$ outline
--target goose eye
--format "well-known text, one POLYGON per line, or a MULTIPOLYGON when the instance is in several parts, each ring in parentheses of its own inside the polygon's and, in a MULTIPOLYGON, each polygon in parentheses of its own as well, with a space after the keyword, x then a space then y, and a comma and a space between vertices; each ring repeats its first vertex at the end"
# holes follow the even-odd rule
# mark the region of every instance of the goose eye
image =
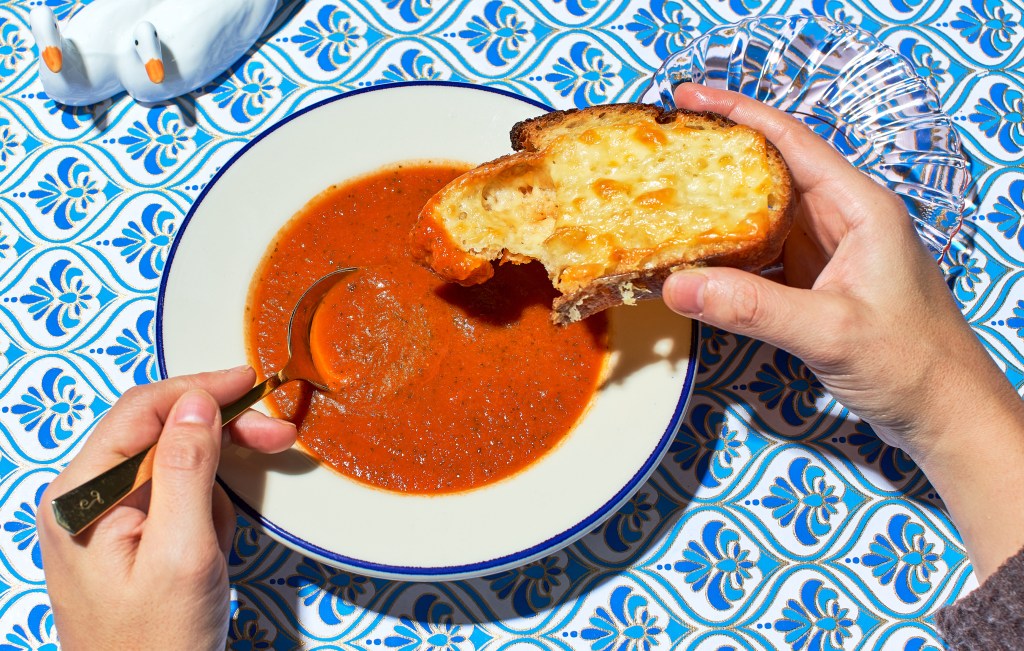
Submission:
POLYGON ((135 40, 134 43, 135 46, 138 46, 139 45, 139 41, 137 40, 135 40))

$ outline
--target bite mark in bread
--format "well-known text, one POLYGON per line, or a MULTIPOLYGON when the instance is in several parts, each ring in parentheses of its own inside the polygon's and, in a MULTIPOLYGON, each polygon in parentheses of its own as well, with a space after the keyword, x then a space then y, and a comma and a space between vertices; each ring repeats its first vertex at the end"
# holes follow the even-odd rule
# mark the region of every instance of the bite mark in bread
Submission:
POLYGON ((429 201, 420 214, 412 239, 414 255, 446 280, 466 285, 481 283, 493 276, 493 261, 519 263, 538 260, 545 266, 554 285, 563 295, 553 305, 553 321, 566 324, 615 305, 659 296, 664 279, 674 270, 717 264, 755 270, 776 259, 792 223, 793 194, 790 173, 778 150, 757 131, 716 114, 663 109, 643 104, 619 104, 550 113, 518 124, 510 131, 514 153, 484 164, 455 179, 429 201))

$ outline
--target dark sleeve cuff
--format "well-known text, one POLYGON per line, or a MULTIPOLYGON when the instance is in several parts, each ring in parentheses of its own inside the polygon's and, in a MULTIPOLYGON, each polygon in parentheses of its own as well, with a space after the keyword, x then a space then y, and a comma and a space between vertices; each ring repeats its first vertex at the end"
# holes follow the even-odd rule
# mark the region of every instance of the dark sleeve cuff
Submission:
POLYGON ((938 611, 936 617, 939 631, 952 650, 1024 650, 1024 549, 1007 561, 972 593, 953 604, 938 611))

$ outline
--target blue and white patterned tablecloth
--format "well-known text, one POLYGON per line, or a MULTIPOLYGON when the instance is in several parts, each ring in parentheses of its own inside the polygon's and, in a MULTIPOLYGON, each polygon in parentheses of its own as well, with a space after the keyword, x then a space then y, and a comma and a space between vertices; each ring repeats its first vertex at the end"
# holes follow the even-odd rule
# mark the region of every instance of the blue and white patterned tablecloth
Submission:
MULTIPOLYGON (((863 26, 909 58, 935 84, 972 160, 980 200, 967 225, 975 247, 948 260, 952 286, 974 328, 1018 388, 1024 383, 1024 170, 1024 95, 1022 6, 1018 0, 420 0, 287 0, 254 50, 204 92, 157 108, 142 108, 123 96, 88 110, 59 109, 38 84, 27 11, 41 1, 0 1, 0 638, 0 650, 51 648, 56 639, 43 579, 35 521, 42 489, 71 457, 123 389, 157 378, 152 342, 155 295, 169 245, 192 201, 222 164, 254 135, 303 106, 347 90, 409 79, 452 79, 507 89, 561 107, 638 98, 659 61, 711 26, 761 13, 816 13, 863 26)), ((240 521, 230 561, 233 588, 230 648, 566 649, 731 648, 915 650, 940 647, 932 614, 976 584, 963 548, 931 487, 905 455, 882 444, 823 391, 799 360, 763 344, 704 328, 697 385, 684 426, 659 470, 626 507, 580 543, 524 568, 473 581, 427 584, 389 582, 336 572, 289 551, 240 521)), ((84 0, 44 0, 63 20, 88 3, 84 0)))

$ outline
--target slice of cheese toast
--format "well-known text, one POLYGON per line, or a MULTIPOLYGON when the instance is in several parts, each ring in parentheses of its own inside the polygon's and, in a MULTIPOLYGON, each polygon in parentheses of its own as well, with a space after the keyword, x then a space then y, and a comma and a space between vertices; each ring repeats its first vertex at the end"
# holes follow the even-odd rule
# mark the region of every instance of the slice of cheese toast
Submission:
POLYGON ((543 264, 560 296, 552 308, 555 323, 573 322, 614 305, 659 296, 662 283, 673 270, 718 264, 757 271, 778 257, 792 221, 794 198, 790 173, 778 150, 759 132, 715 114, 662 109, 644 104, 617 104, 550 113, 518 124, 510 132, 514 153, 486 163, 455 179, 425 205, 412 235, 413 255, 446 280, 466 285, 481 283, 493 276, 492 261, 521 263, 536 260, 543 264))

